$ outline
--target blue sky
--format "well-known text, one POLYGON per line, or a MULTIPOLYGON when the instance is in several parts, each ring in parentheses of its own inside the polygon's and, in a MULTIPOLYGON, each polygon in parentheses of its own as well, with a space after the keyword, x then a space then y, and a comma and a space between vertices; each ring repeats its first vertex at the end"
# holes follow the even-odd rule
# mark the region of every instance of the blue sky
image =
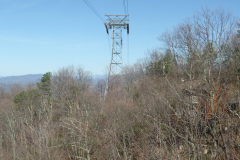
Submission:
MULTIPOLYGON (((110 53, 107 34, 103 23, 84 2, 83 0, 0 0, 0 53, 1 57, 0 62, 0 76, 14 76, 19 75, 44 73, 57 71, 59 68, 71 65, 83 67, 94 74, 105 74, 110 61, 110 53)), ((130 20, 129 49, 129 57, 127 51, 128 47, 126 30, 123 31, 123 64, 133 64, 139 59, 144 58, 146 50, 161 46, 157 38, 160 34, 167 30, 170 30, 187 18, 192 16, 197 11, 206 6, 212 9, 221 7, 232 11, 235 16, 240 16, 240 0, 128 0, 130 20)), ((88 0, 105 20, 105 14, 124 14, 123 0, 88 0)))

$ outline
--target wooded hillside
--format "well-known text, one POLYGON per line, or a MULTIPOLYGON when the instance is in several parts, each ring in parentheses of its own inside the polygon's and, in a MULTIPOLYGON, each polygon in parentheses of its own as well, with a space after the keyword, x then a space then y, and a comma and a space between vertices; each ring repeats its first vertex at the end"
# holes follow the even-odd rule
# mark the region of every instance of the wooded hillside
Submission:
POLYGON ((171 30, 162 34, 157 38, 165 45, 159 49, 149 50, 147 56, 136 64, 124 68, 121 75, 115 75, 110 78, 108 95, 104 97, 105 82, 99 80, 95 88, 90 87, 92 83, 91 74, 81 68, 76 68, 72 66, 61 68, 57 72, 44 74, 41 81, 37 83, 37 87, 30 86, 26 91, 20 87, 14 88, 9 92, 1 91, 0 96, 0 159, 108 159, 170 159, 240 159, 240 78, 240 59, 239 22, 231 13, 222 9, 210 10, 206 7, 171 30))

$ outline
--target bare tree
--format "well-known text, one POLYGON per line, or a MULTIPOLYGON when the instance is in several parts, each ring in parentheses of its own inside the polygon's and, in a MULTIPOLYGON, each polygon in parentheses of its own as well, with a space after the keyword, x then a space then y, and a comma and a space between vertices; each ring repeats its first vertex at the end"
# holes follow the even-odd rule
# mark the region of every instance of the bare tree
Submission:
MULTIPOLYGON (((164 82, 169 85, 170 89, 175 96, 179 103, 174 105, 172 104, 171 100, 165 96, 158 95, 176 117, 184 126, 182 133, 176 130, 176 128, 169 124, 163 124, 167 127, 181 139, 186 141, 186 144, 191 148, 194 159, 199 157, 198 149, 205 143, 194 141, 197 139, 206 139, 207 134, 211 135, 211 140, 213 144, 208 146, 211 148, 211 157, 221 157, 219 149, 220 147, 224 151, 226 159, 230 159, 230 149, 226 143, 226 137, 217 135, 222 134, 220 126, 225 124, 224 116, 227 110, 231 110, 227 102, 226 95, 226 87, 228 83, 222 81, 225 75, 223 73, 227 70, 223 64, 224 60, 225 49, 228 48, 227 52, 232 52, 231 47, 232 49, 235 33, 236 35, 237 20, 231 13, 221 9, 211 10, 207 8, 203 8, 201 12, 197 12, 192 18, 187 19, 181 24, 175 28, 173 32, 167 32, 160 36, 159 39, 164 42, 167 49, 171 50, 174 55, 179 70, 178 75, 182 80, 184 85, 187 85, 183 89, 187 90, 190 99, 184 99, 184 95, 180 89, 182 85, 176 86, 174 83, 181 84, 179 80, 174 81, 169 77, 165 77, 164 82), (187 118, 181 118, 177 110, 183 110, 179 113, 185 113, 187 118), (201 119, 204 114, 209 114, 208 120, 201 119), (193 98, 199 99, 198 104, 194 104, 193 98), (199 125, 203 127, 199 129, 199 125), (205 133, 205 135, 199 134, 201 133, 205 133), (176 110, 173 106, 177 107, 176 110)), ((160 94, 156 86, 151 88, 157 93, 160 94)))

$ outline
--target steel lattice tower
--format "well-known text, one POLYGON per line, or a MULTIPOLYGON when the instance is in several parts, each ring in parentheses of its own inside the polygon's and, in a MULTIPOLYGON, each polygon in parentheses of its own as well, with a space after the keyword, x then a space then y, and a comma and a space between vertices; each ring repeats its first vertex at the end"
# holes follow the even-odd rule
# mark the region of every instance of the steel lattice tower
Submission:
POLYGON ((119 74, 122 70, 123 66, 122 53, 122 29, 127 29, 127 34, 129 34, 129 23, 126 22, 129 21, 128 16, 130 15, 105 15, 109 18, 105 19, 109 22, 107 23, 105 23, 106 30, 109 35, 109 29, 112 29, 112 49, 111 60, 109 69, 107 82, 106 85, 104 97, 107 95, 108 91, 108 86, 110 75, 114 75, 119 74))

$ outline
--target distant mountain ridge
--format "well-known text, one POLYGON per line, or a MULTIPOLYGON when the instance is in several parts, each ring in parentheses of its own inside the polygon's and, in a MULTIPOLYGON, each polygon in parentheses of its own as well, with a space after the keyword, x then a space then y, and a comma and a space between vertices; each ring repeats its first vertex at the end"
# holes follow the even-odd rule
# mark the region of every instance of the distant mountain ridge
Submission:
MULTIPOLYGON (((23 84, 27 84, 32 82, 36 82, 40 81, 41 77, 42 79, 43 74, 27 74, 29 75, 14 76, 10 76, 6 77, 0 76, 0 84, 17 84, 15 83, 23 84)), ((93 83, 97 83, 94 81, 97 81, 99 79, 106 79, 107 77, 107 75, 93 75, 92 77, 93 79, 93 83)))
POLYGON ((25 84, 32 82, 36 82, 40 80, 42 78, 43 74, 27 74, 29 75, 16 76, 0 77, 0 83, 3 84, 12 84, 16 83, 25 84))
POLYGON ((97 75, 92 75, 92 77, 94 80, 101 79, 106 79, 107 78, 107 74, 103 75, 101 75, 95 74, 97 75))

